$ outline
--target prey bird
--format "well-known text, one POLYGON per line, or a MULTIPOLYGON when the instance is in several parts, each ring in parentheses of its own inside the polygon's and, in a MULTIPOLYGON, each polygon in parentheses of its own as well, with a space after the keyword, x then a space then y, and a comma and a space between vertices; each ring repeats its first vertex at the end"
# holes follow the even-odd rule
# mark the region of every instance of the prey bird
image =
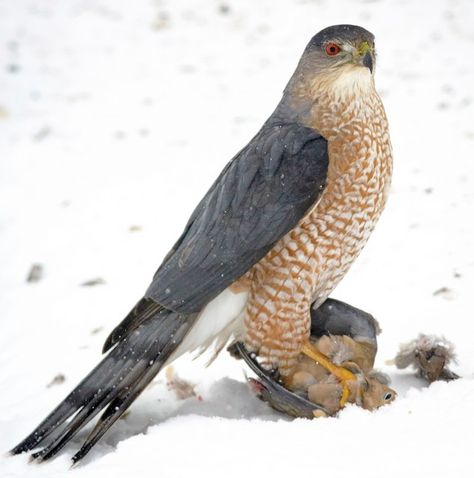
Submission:
POLYGON ((374 35, 360 26, 337 25, 322 30, 310 40, 276 108, 250 142, 228 163, 192 214, 182 234, 162 262, 144 295, 105 341, 105 357, 35 430, 12 450, 13 454, 36 450, 33 457, 40 461, 50 459, 99 412, 104 411, 72 461, 77 462, 89 451, 138 396, 162 368, 186 352, 214 347, 219 352, 231 337, 243 342, 247 350, 256 354, 264 367, 277 370, 281 377, 289 376, 301 352, 324 366, 339 380, 345 391, 341 403, 348 399, 347 382, 355 378, 350 371, 333 363, 310 343, 311 303, 316 308, 323 303, 345 274, 366 243, 386 203, 392 170, 392 156, 387 120, 381 100, 374 86, 375 56, 374 35))
MULTIPOLYGON (((350 369, 356 380, 348 383, 350 394, 346 402, 355 404, 369 410, 373 410, 390 403, 397 397, 396 392, 388 386, 389 382, 388 376, 373 369, 377 348, 377 335, 381 332, 378 323, 372 315, 338 300, 329 298, 317 308, 310 307, 311 319, 310 341, 314 346, 334 363, 350 369)), ((265 370, 252 355, 248 353, 242 343, 236 342, 229 346, 228 350, 235 358, 243 358, 258 378, 248 378, 249 384, 258 397, 278 411, 294 417, 317 418, 337 414, 342 407, 340 400, 342 393, 342 387, 326 369, 302 353, 291 374, 280 379, 274 371, 265 370)))

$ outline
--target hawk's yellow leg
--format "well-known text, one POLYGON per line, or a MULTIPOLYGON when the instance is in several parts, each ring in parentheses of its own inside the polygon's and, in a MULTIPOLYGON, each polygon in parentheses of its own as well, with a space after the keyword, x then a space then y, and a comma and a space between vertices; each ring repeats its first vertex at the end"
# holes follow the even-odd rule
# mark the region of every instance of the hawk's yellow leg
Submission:
POLYGON ((334 364, 327 356, 322 353, 313 345, 309 342, 305 342, 301 351, 304 354, 315 361, 338 379, 342 386, 343 390, 340 402, 340 406, 343 407, 349 398, 350 392, 347 382, 356 380, 356 376, 351 372, 345 368, 334 364))

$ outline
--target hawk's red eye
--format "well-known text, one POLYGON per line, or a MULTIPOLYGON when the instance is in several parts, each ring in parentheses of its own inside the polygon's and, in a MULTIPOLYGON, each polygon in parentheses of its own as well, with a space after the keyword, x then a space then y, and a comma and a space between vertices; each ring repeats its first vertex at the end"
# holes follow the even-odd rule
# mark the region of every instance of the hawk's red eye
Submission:
POLYGON ((325 50, 328 56, 333 56, 337 55, 340 51, 340 47, 335 43, 328 43, 325 48, 325 50))

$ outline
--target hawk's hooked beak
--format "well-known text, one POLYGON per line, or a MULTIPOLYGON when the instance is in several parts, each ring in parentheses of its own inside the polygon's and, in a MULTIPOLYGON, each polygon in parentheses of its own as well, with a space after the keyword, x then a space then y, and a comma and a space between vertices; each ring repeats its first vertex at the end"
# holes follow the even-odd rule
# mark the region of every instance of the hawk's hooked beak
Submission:
POLYGON ((373 70, 373 61, 372 48, 369 44, 368 42, 362 42, 357 49, 358 55, 358 59, 359 63, 368 68, 372 74, 373 70))

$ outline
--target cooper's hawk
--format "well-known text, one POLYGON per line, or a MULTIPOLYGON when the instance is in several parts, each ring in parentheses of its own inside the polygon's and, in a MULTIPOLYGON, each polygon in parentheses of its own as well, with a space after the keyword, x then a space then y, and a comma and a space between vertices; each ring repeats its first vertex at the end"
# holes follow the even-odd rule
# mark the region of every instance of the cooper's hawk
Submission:
POLYGON ((44 460, 54 456, 70 438, 101 410, 106 410, 73 460, 81 459, 128 407, 164 365, 186 352, 216 344, 218 349, 232 336, 243 339, 248 349, 255 351, 267 366, 277 368, 282 376, 288 375, 301 351, 325 364, 343 383, 353 375, 325 360, 309 343, 310 303, 322 304, 344 275, 365 244, 385 204, 392 170, 391 148, 384 109, 374 86, 374 36, 359 26, 339 25, 324 29, 311 39, 275 110, 252 140, 230 161, 192 214, 183 233, 161 264, 144 296, 107 339, 104 348, 108 355, 35 430, 11 452, 18 453, 40 447, 34 457, 44 460))

